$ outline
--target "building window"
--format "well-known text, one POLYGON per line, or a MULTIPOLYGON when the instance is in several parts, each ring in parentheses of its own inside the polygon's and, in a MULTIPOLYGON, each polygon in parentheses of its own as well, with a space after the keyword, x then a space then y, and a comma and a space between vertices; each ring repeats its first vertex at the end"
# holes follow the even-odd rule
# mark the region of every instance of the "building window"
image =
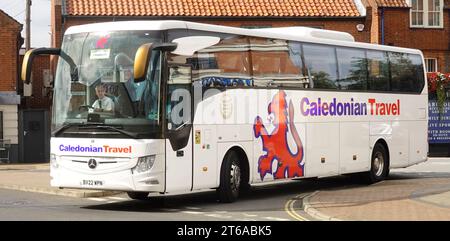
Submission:
POLYGON ((410 0, 411 6, 411 27, 437 28, 443 28, 443 0, 410 0))
POLYGON ((437 65, 438 67, 437 63, 437 59, 435 58, 426 58, 425 61, 427 72, 437 72, 438 70, 437 65))

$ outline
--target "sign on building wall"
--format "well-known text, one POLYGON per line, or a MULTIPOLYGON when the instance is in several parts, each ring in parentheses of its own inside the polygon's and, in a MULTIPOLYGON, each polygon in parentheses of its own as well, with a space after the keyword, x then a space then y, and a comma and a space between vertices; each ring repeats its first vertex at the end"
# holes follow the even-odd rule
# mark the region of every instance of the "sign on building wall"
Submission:
POLYGON ((450 102, 445 102, 444 111, 440 117, 436 100, 429 100, 429 127, 428 131, 429 135, 429 144, 441 144, 450 143, 450 102))

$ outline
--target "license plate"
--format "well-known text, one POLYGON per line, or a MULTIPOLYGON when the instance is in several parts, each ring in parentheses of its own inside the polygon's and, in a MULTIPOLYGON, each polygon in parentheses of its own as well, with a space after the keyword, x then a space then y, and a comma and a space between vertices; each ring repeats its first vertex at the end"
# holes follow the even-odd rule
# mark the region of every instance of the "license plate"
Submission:
POLYGON ((99 180, 82 180, 81 183, 82 186, 103 186, 104 184, 104 182, 99 180))

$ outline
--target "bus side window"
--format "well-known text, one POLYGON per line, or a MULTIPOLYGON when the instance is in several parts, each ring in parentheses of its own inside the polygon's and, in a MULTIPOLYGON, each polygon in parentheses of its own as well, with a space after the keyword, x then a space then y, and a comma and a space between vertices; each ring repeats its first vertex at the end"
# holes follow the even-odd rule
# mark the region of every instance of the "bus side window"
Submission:
POLYGON ((173 65, 169 67, 168 92, 166 107, 167 111, 168 129, 171 130, 175 130, 182 125, 191 123, 191 91, 192 81, 191 76, 192 70, 191 66, 187 65, 173 65))
POLYGON ((250 38, 251 52, 254 82, 256 86, 271 87, 296 87, 303 88, 307 86, 308 82, 302 73, 301 46, 299 43, 292 43, 285 40, 268 39, 260 38, 250 38))
POLYGON ((334 47, 322 45, 314 44, 303 44, 304 57, 306 65, 311 76, 313 80, 313 88, 324 89, 339 89, 338 76, 337 60, 336 55, 336 50, 334 47))
POLYGON ((337 52, 339 71, 339 84, 341 90, 367 90, 367 62, 366 55, 365 51, 361 49, 351 48, 338 47, 337 52))
POLYGON ((402 53, 398 53, 390 52, 389 55, 391 75, 391 90, 394 91, 409 93, 419 93, 422 91, 424 84, 420 84, 424 82, 423 77, 423 66, 419 57, 410 54, 402 53))
POLYGON ((369 79, 368 83, 369 85, 369 89, 373 91, 389 91, 390 87, 389 74, 389 63, 388 58, 386 52, 369 50, 367 51, 368 67, 368 72, 369 79))
POLYGON ((202 83, 203 87, 207 88, 214 87, 245 86, 253 86, 250 70, 250 61, 248 49, 248 37, 232 36, 232 37, 224 38, 217 44, 213 46, 204 49, 195 54, 194 58, 191 59, 193 70, 194 81, 198 81, 202 83))

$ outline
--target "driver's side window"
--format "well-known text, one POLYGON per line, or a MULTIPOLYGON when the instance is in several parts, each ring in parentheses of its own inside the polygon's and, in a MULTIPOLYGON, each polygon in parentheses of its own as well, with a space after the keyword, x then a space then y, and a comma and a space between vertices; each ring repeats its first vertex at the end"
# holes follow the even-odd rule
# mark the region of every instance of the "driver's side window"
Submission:
POLYGON ((167 102, 166 106, 167 112, 168 126, 168 130, 176 130, 182 126, 186 124, 191 124, 192 113, 191 106, 191 91, 192 85, 191 74, 192 70, 191 66, 186 64, 185 60, 181 60, 180 56, 172 56, 171 61, 169 67, 168 90, 167 102))

